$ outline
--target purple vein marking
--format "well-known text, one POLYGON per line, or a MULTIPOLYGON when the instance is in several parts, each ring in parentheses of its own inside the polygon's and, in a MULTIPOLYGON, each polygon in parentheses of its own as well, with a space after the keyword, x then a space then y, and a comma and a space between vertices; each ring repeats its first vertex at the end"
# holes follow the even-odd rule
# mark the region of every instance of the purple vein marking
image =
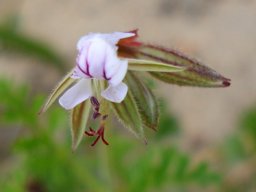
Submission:
POLYGON ((88 76, 92 78, 92 76, 85 71, 78 65, 77 66, 81 72, 88 76))
MULTIPOLYGON (((103 63, 104 61, 103 66, 103 76, 106 80, 110 80, 111 78, 112 77, 107 77, 106 72, 106 55, 105 53, 104 58, 103 63)), ((105 51, 106 53, 106 50, 105 51)))
MULTIPOLYGON (((89 71, 89 67, 88 56, 88 51, 90 47, 90 44, 87 49, 86 58, 85 59, 86 71, 82 69, 80 65, 79 64, 78 62, 77 65, 77 66, 81 72, 88 76, 92 78, 92 76, 89 71)), ((78 56, 79 58, 80 56, 80 52, 78 56)))
POLYGON ((89 70, 89 66, 88 55, 89 49, 91 45, 90 43, 87 49, 86 59, 85 64, 86 62, 86 67, 87 75, 91 77, 92 77, 89 70))

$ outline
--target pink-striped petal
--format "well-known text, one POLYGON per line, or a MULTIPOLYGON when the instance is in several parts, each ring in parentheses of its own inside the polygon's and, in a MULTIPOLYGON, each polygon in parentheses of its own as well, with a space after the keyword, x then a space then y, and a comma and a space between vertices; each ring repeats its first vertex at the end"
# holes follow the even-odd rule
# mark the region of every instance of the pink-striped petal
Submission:
POLYGON ((74 69, 73 74, 72 73, 71 78, 76 79, 83 78, 87 78, 87 79, 91 78, 91 77, 85 74, 84 71, 82 71, 80 67, 76 66, 74 69))
POLYGON ((113 45, 116 45, 120 39, 131 37, 135 35, 134 33, 122 32, 115 32, 113 33, 108 33, 104 34, 100 33, 90 33, 86 35, 81 38, 80 39, 77 44, 77 49, 80 50, 81 50, 88 41, 89 40, 95 38, 100 38, 105 40, 109 43, 113 45))
POLYGON ((90 75, 91 75, 95 78, 100 79, 104 77, 104 73, 105 63, 106 63, 108 54, 112 54, 112 56, 115 52, 115 50, 104 40, 99 38, 95 38, 94 37, 93 42, 89 48, 87 58, 87 63, 88 61, 90 75))

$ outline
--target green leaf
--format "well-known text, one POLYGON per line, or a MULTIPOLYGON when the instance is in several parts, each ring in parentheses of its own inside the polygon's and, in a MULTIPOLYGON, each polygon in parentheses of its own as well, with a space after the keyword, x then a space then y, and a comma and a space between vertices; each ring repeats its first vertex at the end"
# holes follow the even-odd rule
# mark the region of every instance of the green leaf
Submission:
POLYGON ((54 102, 66 89, 76 81, 77 80, 70 77, 73 71, 73 69, 71 72, 66 75, 63 79, 57 86, 50 95, 45 103, 41 109, 39 113, 40 114, 45 112, 54 102))
POLYGON ((111 103, 111 106, 114 113, 117 118, 123 125, 123 126, 127 128, 139 138, 144 139, 144 141, 146 141, 144 135, 144 133, 142 121, 138 108, 138 107, 132 94, 131 90, 128 90, 127 96, 125 98, 121 103, 111 103))
POLYGON ((84 133, 85 128, 89 118, 91 106, 90 101, 88 98, 87 100, 81 103, 71 110, 71 120, 72 126, 71 126, 72 144, 72 149, 73 151, 77 148, 81 141, 84 133))
POLYGON ((137 75, 133 72, 128 72, 125 79, 132 94, 134 99, 135 99, 140 114, 143 122, 143 126, 149 128, 156 130, 158 126, 159 118, 159 110, 156 98, 155 97, 152 92, 137 75))
POLYGON ((179 72, 185 70, 185 69, 186 68, 164 63, 151 60, 135 59, 127 59, 129 64, 128 63, 128 68, 129 70, 138 71, 158 72, 179 72))

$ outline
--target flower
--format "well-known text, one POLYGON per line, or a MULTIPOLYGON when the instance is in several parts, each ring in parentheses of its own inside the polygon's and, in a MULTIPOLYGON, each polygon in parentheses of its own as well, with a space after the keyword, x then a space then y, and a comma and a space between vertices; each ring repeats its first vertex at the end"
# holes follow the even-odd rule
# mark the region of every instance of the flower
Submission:
POLYGON ((144 81, 142 72, 147 72, 152 77, 166 83, 184 86, 213 87, 226 87, 230 85, 230 79, 223 76, 212 69, 178 51, 137 41, 137 30, 129 32, 117 32, 105 34, 97 33, 91 33, 81 38, 77 44, 78 55, 76 61, 76 65, 72 71, 58 84, 42 108, 40 112, 44 112, 59 98, 60 105, 66 109, 71 111, 71 120, 72 146, 73 150, 77 148, 84 135, 96 138, 92 145, 93 146, 101 139, 105 145, 109 145, 104 136, 106 126, 106 122, 110 114, 114 114, 124 126, 133 132, 138 137, 145 141, 144 130, 146 128, 157 130, 159 119, 159 110, 157 100, 152 91, 144 81), (91 120, 97 120, 98 128, 96 131, 88 122, 91 120))
POLYGON ((91 87, 91 83, 90 79, 98 79, 100 80, 105 79, 108 83, 108 87, 101 92, 101 96, 106 99, 112 102, 120 103, 125 97, 127 93, 128 89, 127 85, 121 81, 124 79, 128 66, 128 62, 126 59, 122 59, 118 58, 117 53, 118 48, 116 45, 119 40, 130 37, 134 36, 134 33, 115 32, 115 33, 106 34, 94 33, 84 36, 78 41, 77 45, 78 55, 76 61, 76 66, 71 77, 71 78, 78 79, 78 82, 69 89, 60 97, 59 101, 60 105, 66 109, 71 109, 93 95, 93 91, 91 87))

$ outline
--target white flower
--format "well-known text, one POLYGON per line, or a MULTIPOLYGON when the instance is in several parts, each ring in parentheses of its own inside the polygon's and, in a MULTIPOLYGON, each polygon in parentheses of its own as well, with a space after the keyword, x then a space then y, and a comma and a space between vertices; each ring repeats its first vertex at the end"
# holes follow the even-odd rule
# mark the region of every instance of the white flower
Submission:
POLYGON ((59 101, 60 105, 66 109, 71 109, 85 100, 94 95, 91 86, 91 79, 108 80, 108 87, 101 92, 101 96, 106 99, 112 102, 120 103, 125 97, 127 93, 128 89, 127 85, 122 82, 126 74, 128 66, 128 61, 123 59, 118 58, 117 53, 118 48, 116 45, 120 39, 127 38, 135 35, 133 33, 113 32, 115 33, 108 34, 92 33, 88 35, 84 36, 79 40, 77 44, 77 48, 79 52, 77 58, 77 64, 71 77, 78 80, 78 82, 70 88, 60 97, 59 101))

